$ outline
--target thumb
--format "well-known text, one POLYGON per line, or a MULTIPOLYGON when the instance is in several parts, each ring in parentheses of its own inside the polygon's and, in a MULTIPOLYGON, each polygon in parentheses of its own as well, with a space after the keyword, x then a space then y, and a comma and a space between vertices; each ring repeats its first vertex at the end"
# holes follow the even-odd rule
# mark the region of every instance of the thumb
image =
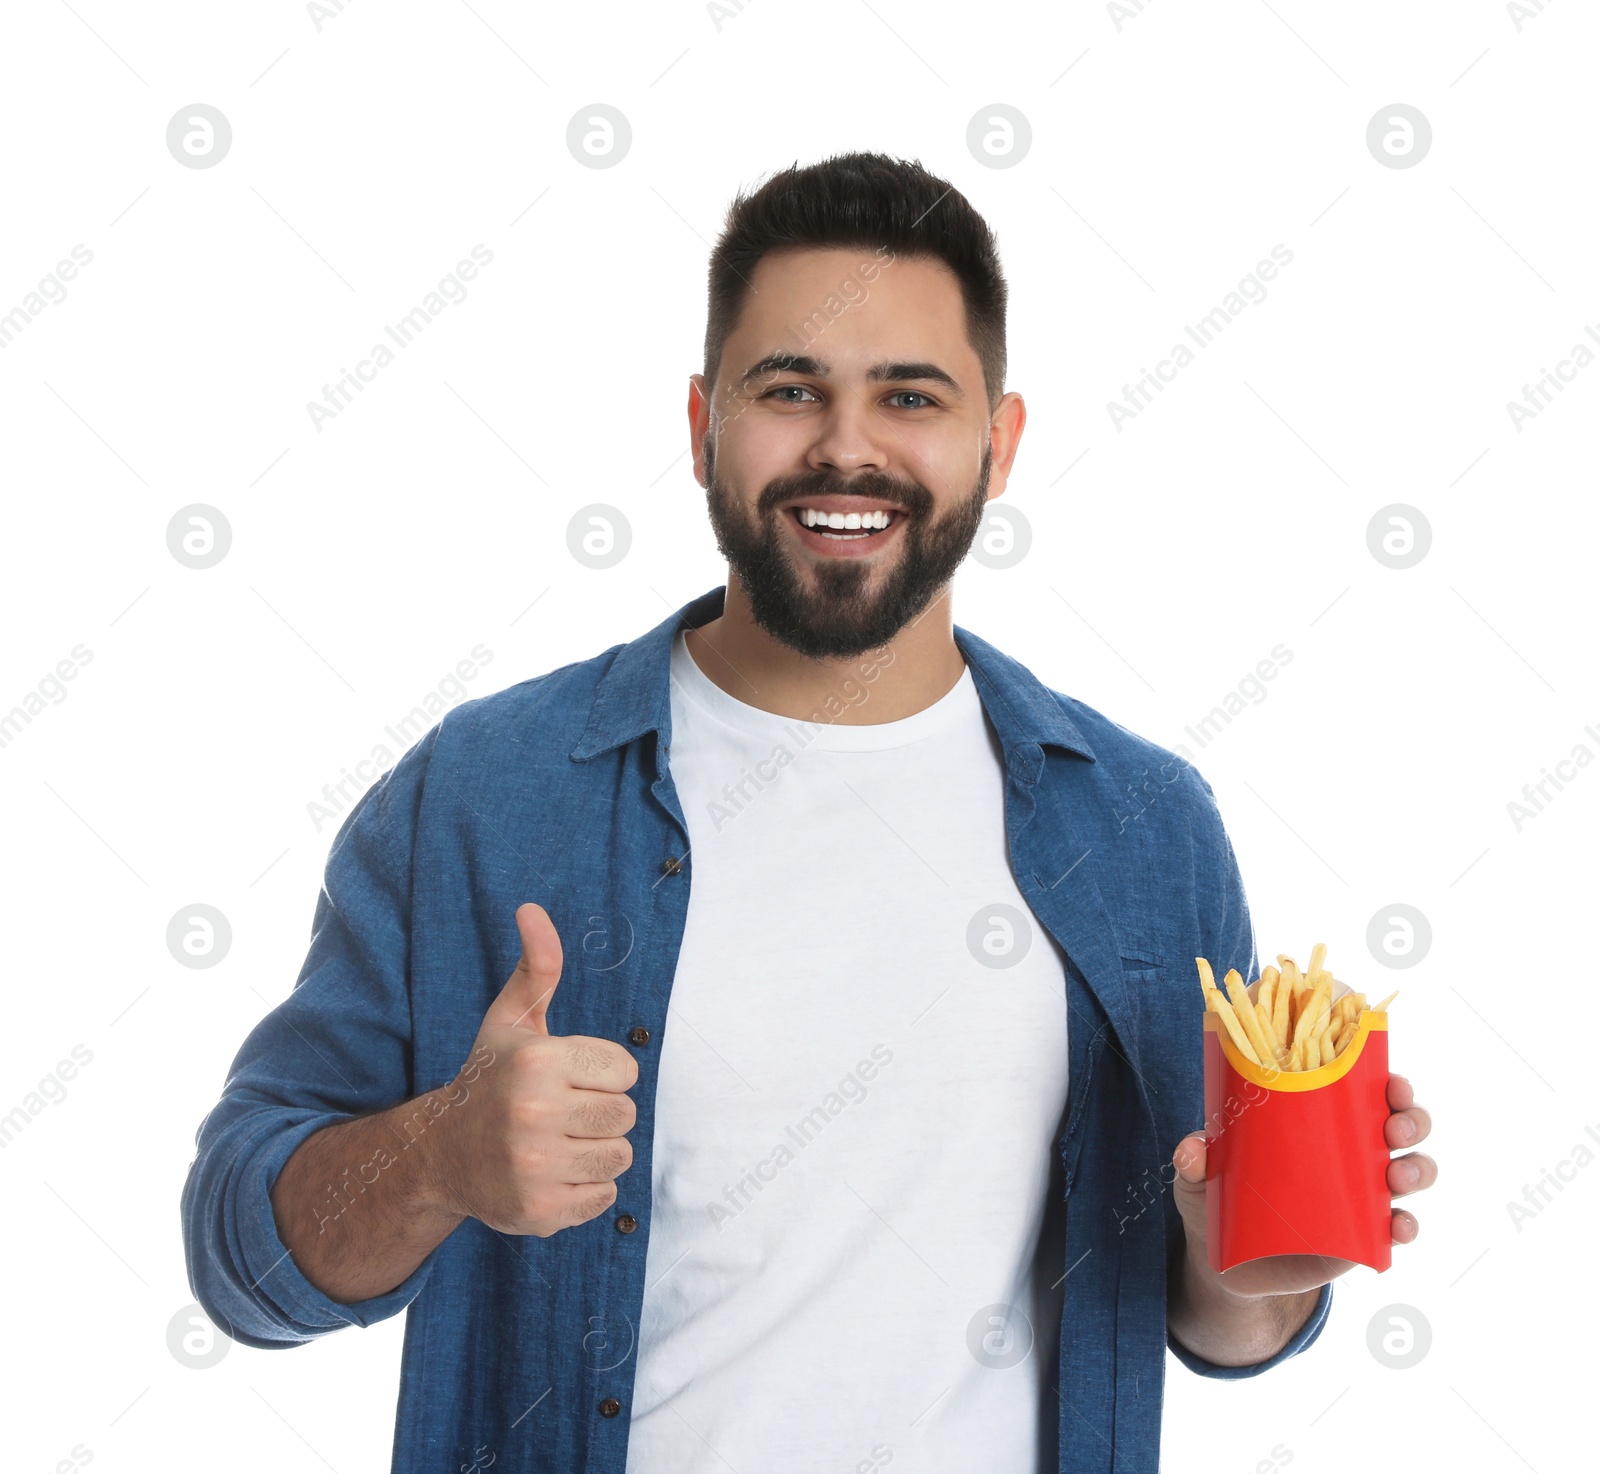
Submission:
POLYGON ((518 908, 515 918, 521 942, 521 957, 509 979, 484 1016, 484 1025, 520 1028, 547 1036, 546 1013, 562 971, 563 953, 558 934, 546 911, 536 903, 525 903, 518 908))
POLYGON ((1175 1151, 1173 1161, 1179 1175, 1188 1185, 1200 1185, 1205 1181, 1207 1160, 1206 1139, 1203 1133, 1193 1133, 1180 1141, 1175 1151))

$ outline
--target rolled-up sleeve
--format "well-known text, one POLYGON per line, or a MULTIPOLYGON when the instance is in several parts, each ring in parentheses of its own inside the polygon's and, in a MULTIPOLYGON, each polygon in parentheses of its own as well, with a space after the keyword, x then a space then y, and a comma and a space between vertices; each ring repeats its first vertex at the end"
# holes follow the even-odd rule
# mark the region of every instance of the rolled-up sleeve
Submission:
POLYGON ((1210 1377, 1231 1380, 1255 1376, 1280 1364, 1309 1346, 1319 1335, 1330 1311, 1333 1286, 1332 1281, 1322 1286, 1316 1304, 1304 1324, 1275 1355, 1260 1361, 1239 1366, 1222 1366, 1209 1361, 1182 1345, 1168 1330, 1168 1346, 1181 1363, 1193 1372, 1210 1377))
MULTIPOLYGON (((1201 791, 1196 803, 1197 820, 1195 838, 1198 877, 1197 894, 1202 900, 1200 927, 1203 951, 1220 979, 1232 967, 1247 981, 1259 976, 1257 948, 1242 875, 1211 786, 1197 770, 1190 769, 1201 791)), ((1316 1339, 1328 1317, 1333 1289, 1332 1282, 1324 1285, 1310 1317, 1278 1353, 1261 1361, 1241 1366, 1219 1366, 1180 1344, 1168 1329, 1168 1346, 1184 1366, 1201 1375, 1230 1380, 1258 1375, 1297 1354, 1316 1339)), ((1183 1234, 1180 1226, 1168 1260, 1170 1269, 1182 1263, 1176 1250, 1183 1234)), ((1203 1129, 1204 1099, 1197 1101, 1192 1130, 1203 1129)))
POLYGON ((252 1030, 231 1065, 221 1097, 200 1125, 180 1207, 190 1287, 207 1315, 234 1339, 259 1348, 297 1345, 347 1325, 367 1326, 400 1312, 419 1294, 432 1266, 431 1256, 396 1289, 364 1301, 341 1305, 320 1292, 299 1270, 279 1234, 269 1194, 280 1170, 303 1141, 326 1126, 399 1103, 413 1095, 412 1009, 409 991, 413 853, 429 759, 438 731, 436 725, 361 797, 342 823, 331 848, 315 910, 310 948, 292 992, 252 1030))

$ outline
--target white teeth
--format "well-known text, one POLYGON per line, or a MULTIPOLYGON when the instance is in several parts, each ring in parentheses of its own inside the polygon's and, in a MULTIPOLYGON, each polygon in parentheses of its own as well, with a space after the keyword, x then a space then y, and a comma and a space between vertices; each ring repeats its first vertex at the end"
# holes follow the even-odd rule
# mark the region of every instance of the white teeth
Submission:
POLYGON ((892 514, 886 511, 879 511, 864 513, 827 513, 813 508, 801 508, 799 512, 799 519, 806 527, 824 527, 836 530, 857 529, 882 530, 890 524, 892 514))

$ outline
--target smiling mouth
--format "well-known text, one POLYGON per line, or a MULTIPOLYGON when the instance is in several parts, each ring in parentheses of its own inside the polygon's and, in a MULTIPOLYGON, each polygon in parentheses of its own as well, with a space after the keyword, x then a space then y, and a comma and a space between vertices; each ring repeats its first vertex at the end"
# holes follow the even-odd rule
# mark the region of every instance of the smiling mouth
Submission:
POLYGON ((865 542, 878 538, 896 525, 906 514, 896 509, 882 509, 861 513, 839 513, 801 506, 786 508, 786 513, 804 529, 831 542, 865 542))

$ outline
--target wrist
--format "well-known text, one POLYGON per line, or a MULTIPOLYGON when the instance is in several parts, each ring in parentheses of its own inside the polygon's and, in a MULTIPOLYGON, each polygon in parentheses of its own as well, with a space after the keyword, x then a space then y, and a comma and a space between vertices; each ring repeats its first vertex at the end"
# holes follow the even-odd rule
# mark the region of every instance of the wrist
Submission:
POLYGON ((1206 1265, 1203 1251, 1198 1257, 1191 1252, 1181 1257, 1182 1270, 1169 1307, 1168 1326, 1180 1342, 1196 1353, 1220 1365, 1241 1366, 1256 1364, 1278 1353, 1305 1323, 1313 1311, 1320 1291, 1240 1294, 1230 1289, 1220 1273, 1206 1265))
POLYGON ((1186 1247, 1182 1261, 1182 1283, 1184 1297, 1199 1307, 1214 1306, 1225 1310, 1244 1309, 1257 1297, 1240 1294, 1229 1288, 1223 1272, 1210 1268, 1204 1246, 1190 1242, 1186 1247))
POLYGON ((401 1104, 387 1113, 386 1122, 393 1140, 390 1150, 396 1160, 406 1165, 402 1175, 405 1210, 425 1217, 458 1222, 467 1214, 459 1207, 454 1185, 451 1146, 459 1116, 455 1108, 466 1098, 465 1088, 456 1080, 401 1104))

